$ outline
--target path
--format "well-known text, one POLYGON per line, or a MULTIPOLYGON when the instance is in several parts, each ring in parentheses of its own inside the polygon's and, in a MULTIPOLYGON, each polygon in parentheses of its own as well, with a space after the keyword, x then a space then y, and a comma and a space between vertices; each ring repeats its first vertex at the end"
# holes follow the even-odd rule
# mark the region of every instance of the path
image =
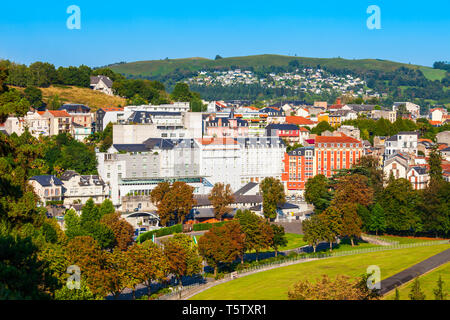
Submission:
POLYGON ((381 287, 380 294, 384 295, 393 290, 397 287, 402 285, 408 282, 416 277, 428 272, 450 261, 450 248, 444 251, 415 265, 395 275, 381 281, 381 287))

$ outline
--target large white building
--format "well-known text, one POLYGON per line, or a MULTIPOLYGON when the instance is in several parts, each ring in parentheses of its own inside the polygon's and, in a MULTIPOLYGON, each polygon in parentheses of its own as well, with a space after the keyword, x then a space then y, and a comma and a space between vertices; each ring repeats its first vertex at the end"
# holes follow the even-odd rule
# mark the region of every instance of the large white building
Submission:
POLYGON ((109 194, 107 186, 99 176, 93 175, 81 175, 74 171, 66 171, 61 176, 60 180, 62 181, 64 188, 64 204, 68 205, 77 204, 85 204, 91 197, 96 204, 101 204, 106 199, 109 194))
POLYGON ((399 132, 399 133, 385 140, 385 156, 388 157, 396 153, 400 153, 411 154, 417 156, 418 146, 418 132, 399 132))
POLYGON ((263 137, 237 139, 225 138, 193 139, 171 139, 151 138, 140 144, 114 144, 106 153, 97 153, 99 174, 109 186, 111 199, 119 208, 122 202, 122 197, 132 195, 149 195, 152 189, 159 183, 165 181, 182 181, 186 182, 195 188, 194 193, 199 194, 207 194, 215 183, 221 183, 230 184, 232 190, 238 190, 249 182, 260 183, 265 177, 273 177, 281 179, 282 164, 285 148, 283 141, 277 137, 263 137))

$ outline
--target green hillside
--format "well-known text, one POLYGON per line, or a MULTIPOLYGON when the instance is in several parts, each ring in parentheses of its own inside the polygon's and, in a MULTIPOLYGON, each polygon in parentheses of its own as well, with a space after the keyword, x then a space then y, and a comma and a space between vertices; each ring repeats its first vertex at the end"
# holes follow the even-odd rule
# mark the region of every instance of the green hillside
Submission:
POLYGON ((312 58, 275 55, 266 54, 240 57, 233 57, 214 60, 203 58, 171 59, 147 61, 142 61, 116 65, 110 67, 113 71, 133 76, 154 77, 159 77, 164 76, 178 70, 195 72, 207 68, 226 68, 232 67, 245 68, 252 67, 256 70, 263 67, 276 66, 287 66, 291 61, 296 60, 302 65, 306 66, 315 67, 319 65, 331 68, 346 69, 358 72, 369 70, 392 71, 402 66, 413 69, 419 69, 425 72, 426 76, 433 80, 442 75, 437 73, 432 68, 395 62, 386 60, 370 59, 350 60, 339 58, 312 58))

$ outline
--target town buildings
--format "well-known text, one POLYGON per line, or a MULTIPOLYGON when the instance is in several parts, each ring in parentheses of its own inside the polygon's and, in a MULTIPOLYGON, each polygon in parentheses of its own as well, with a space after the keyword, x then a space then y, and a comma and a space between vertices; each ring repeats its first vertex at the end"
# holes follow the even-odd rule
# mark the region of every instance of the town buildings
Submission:
POLYGON ((90 85, 91 89, 98 91, 100 91, 108 95, 113 95, 113 89, 112 91, 113 82, 109 77, 101 75, 97 76, 91 76, 90 79, 90 85))
POLYGON ((418 132, 399 132, 399 133, 385 140, 385 156, 389 157, 390 156, 396 153, 405 153, 410 154, 417 155, 418 139, 418 132))
POLYGON ((106 185, 100 177, 96 175, 81 175, 74 171, 66 171, 61 176, 60 180, 62 181, 64 189, 63 188, 64 203, 65 205, 80 204, 85 204, 91 197, 95 204, 101 204, 110 195, 106 185))
POLYGON ((48 204, 48 202, 52 202, 56 201, 58 202, 62 201, 63 197, 63 184, 61 180, 55 176, 51 175, 46 175, 42 176, 35 176, 29 179, 29 184, 33 187, 34 191, 39 198, 41 202, 44 206, 48 204))

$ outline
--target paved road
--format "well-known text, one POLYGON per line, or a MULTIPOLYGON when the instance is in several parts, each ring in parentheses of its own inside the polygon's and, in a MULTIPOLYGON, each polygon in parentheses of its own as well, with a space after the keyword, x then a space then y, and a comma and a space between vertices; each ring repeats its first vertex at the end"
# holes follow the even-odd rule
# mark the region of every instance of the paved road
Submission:
POLYGON ((393 276, 388 278, 381 281, 381 288, 380 292, 382 296, 383 295, 391 291, 397 287, 413 279, 418 276, 430 271, 450 261, 450 248, 444 251, 415 265, 393 276))

